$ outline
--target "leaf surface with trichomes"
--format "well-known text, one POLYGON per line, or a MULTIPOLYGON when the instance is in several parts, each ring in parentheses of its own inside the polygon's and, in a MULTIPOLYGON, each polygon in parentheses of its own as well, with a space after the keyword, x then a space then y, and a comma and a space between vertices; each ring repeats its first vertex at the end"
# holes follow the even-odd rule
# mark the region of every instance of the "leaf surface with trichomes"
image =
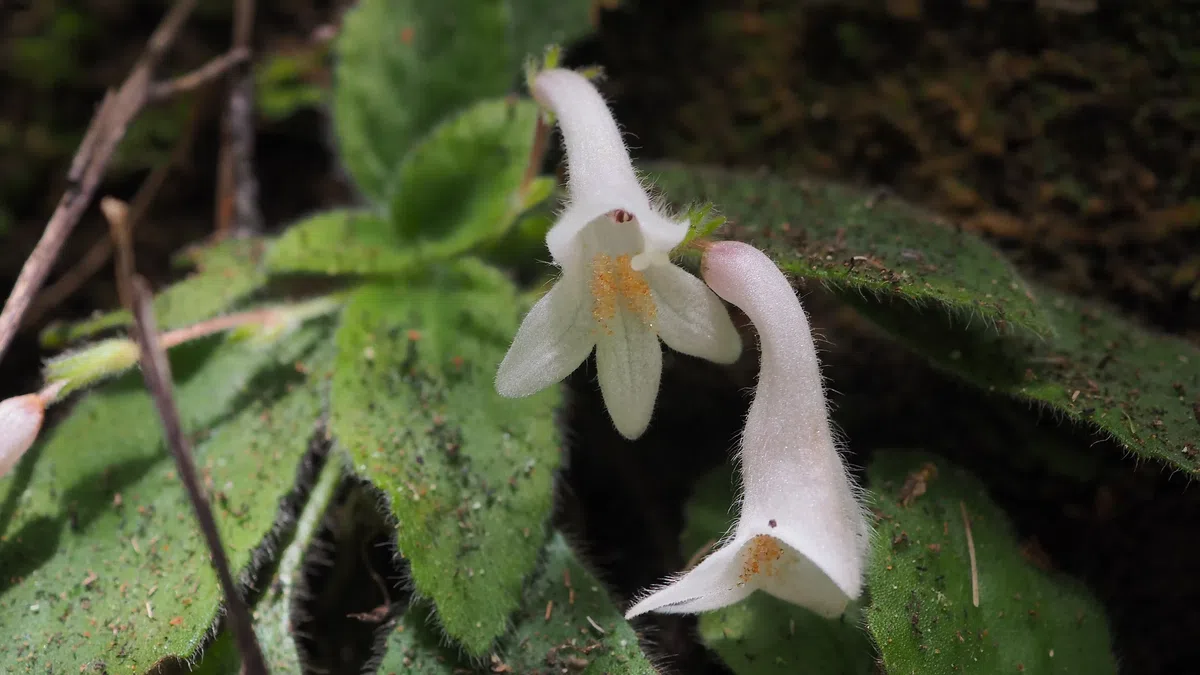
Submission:
POLYGON ((362 288, 348 301, 336 339, 339 354, 333 383, 331 425, 338 443, 350 453, 353 470, 381 490, 396 524, 398 548, 410 565, 414 590, 435 603, 439 625, 473 655, 484 654, 507 627, 542 544, 551 501, 551 479, 559 460, 559 441, 552 417, 560 396, 552 389, 519 400, 498 397, 492 381, 520 317, 515 289, 501 274, 467 260, 421 284, 381 285, 362 288))

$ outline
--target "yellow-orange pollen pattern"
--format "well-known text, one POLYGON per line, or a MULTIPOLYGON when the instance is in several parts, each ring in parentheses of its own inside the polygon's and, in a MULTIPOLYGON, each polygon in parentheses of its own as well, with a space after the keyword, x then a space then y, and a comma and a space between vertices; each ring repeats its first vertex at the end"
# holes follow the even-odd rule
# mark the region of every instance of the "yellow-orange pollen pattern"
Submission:
POLYGON ((778 571, 776 564, 783 556, 783 550, 777 539, 768 535, 756 535, 749 543, 749 547, 740 578, 742 584, 749 583, 756 575, 774 576, 778 571))
POLYGON ((592 261, 592 273, 590 288, 593 299, 593 318, 609 334, 613 333, 607 322, 614 317, 618 308, 618 301, 628 311, 641 318, 646 325, 652 326, 656 315, 656 307, 650 292, 650 288, 642 273, 631 269, 631 255, 610 256, 606 254, 597 254, 592 261))

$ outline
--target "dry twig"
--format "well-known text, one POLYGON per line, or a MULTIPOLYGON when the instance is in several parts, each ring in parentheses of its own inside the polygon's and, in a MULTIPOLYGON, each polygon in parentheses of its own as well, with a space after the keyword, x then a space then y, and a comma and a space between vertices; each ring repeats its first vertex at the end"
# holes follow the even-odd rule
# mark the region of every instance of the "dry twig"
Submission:
POLYGON ((150 100, 156 86, 153 81, 153 72, 199 0, 177 0, 151 36, 146 48, 127 78, 117 90, 108 92, 97 110, 71 163, 67 176, 68 185, 34 250, 26 261, 0 315, 0 359, 5 354, 35 295, 44 282, 70 233, 91 201, 109 162, 130 124, 150 100))
POLYGON ((187 440, 183 432, 178 409, 174 400, 169 363, 156 331, 151 292, 145 280, 136 276, 126 281, 132 293, 135 337, 141 352, 140 363, 146 385, 151 394, 164 429, 165 438, 175 460, 177 472, 187 492, 201 530, 210 551, 212 563, 224 592, 227 614, 243 663, 242 672, 248 675, 267 675, 268 670, 254 631, 249 611, 234 581, 209 502, 201 486, 187 440))
POLYGON ((219 78, 248 60, 251 52, 245 48, 236 46, 228 52, 213 59, 202 66, 188 73, 165 82, 154 84, 147 97, 152 101, 159 101, 167 99, 179 94, 193 91, 219 78))
POLYGON ((179 412, 173 396, 173 388, 169 362, 157 331, 153 308, 153 296, 146 281, 134 273, 133 254, 126 224, 124 205, 116 200, 106 201, 106 210, 117 248, 118 287, 124 289, 123 298, 128 300, 134 317, 133 336, 139 346, 141 368, 147 388, 153 400, 164 430, 166 442, 174 458, 177 472, 184 486, 209 549, 212 563, 223 591, 227 613, 243 664, 242 673, 249 675, 267 675, 268 670, 254 631, 250 613, 232 575, 208 499, 201 486, 188 442, 183 432, 179 412))
MULTIPOLYGON (((216 230, 218 237, 252 235, 262 230, 262 218, 258 204, 258 184, 253 165, 255 136, 254 117, 254 83, 253 72, 248 63, 243 62, 232 69, 227 105, 222 125, 222 142, 218 162, 216 205, 216 230)), ((236 0, 233 27, 233 49, 250 52, 255 12, 255 0, 236 0)))
MULTIPOLYGON (((25 314, 22 325, 26 329, 37 324, 46 313, 58 306, 82 287, 106 264, 113 253, 113 240, 108 236, 103 236, 95 242, 78 262, 38 294, 25 314)), ((198 108, 193 108, 187 129, 177 142, 169 158, 157 165, 143 181, 131 202, 126 221, 130 233, 134 232, 174 168, 183 164, 191 152, 200 116, 197 112, 198 108)))

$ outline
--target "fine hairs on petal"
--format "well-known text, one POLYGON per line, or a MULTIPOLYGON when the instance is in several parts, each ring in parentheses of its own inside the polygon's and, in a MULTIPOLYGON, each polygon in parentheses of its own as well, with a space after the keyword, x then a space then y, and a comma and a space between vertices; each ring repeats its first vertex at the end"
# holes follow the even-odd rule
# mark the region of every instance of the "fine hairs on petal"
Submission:
POLYGON ((626 615, 630 617, 646 612, 687 613, 705 611, 729 605, 759 589, 827 617, 839 616, 860 593, 870 531, 858 495, 838 451, 828 419, 821 375, 806 315, 788 281, 769 258, 753 247, 735 242, 720 242, 708 247, 702 267, 704 279, 718 296, 743 310, 759 332, 761 356, 759 380, 740 443, 739 453, 743 490, 735 533, 695 568, 639 600, 626 615))
MULTIPOLYGON (((729 241, 715 243, 706 251, 702 267, 705 280, 717 294, 746 313, 759 333, 761 354, 759 382, 743 434, 741 451, 744 479, 743 521, 763 532, 772 531, 800 555, 809 559, 850 601, 860 594, 869 530, 862 506, 838 449, 829 423, 822 376, 807 317, 787 278, 765 254, 748 244, 729 241)), ((788 589, 801 595, 783 598, 803 604, 804 589, 788 589)))
POLYGON ((574 253, 571 246, 579 232, 605 213, 618 209, 632 213, 637 219, 643 249, 634 255, 634 270, 641 271, 651 264, 666 262, 666 254, 686 236, 688 226, 666 217, 655 206, 635 171, 619 128, 603 98, 592 82, 579 73, 565 69, 547 69, 533 79, 532 93, 537 101, 554 112, 561 130, 566 151, 569 201, 555 225, 547 235, 547 246, 556 263, 561 265, 574 253))

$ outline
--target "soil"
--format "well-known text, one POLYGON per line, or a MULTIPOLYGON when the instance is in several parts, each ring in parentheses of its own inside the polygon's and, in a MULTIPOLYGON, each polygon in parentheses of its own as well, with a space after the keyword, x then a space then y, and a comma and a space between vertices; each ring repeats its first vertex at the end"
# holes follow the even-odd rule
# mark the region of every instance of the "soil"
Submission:
MULTIPOLYGON (((570 52, 572 64, 602 63, 609 77, 603 86, 641 156, 816 175, 885 189, 934 209, 995 242, 1032 278, 1078 294, 1104 299, 1159 329, 1200 340, 1200 79, 1200 7, 1164 0, 1133 3, 1080 0, 928 2, 647 0, 602 13, 599 33, 570 52)), ((813 291, 805 300, 829 342, 826 371, 838 389, 837 418, 861 467, 876 447, 923 447, 977 471, 1043 563, 1082 578, 1106 604, 1123 673, 1188 672, 1200 621, 1200 585, 1194 572, 1200 495, 1155 466, 1138 465, 1115 448, 1027 408, 966 389, 893 346, 848 310, 813 291), (1025 450, 1035 439, 1099 456, 1098 479, 1084 483, 1059 473, 1025 450)), ((648 437, 633 445, 619 440, 601 413, 588 366, 572 377, 563 423, 570 451, 555 521, 577 539, 600 574, 621 598, 679 568, 690 553, 677 550, 683 504, 696 478, 728 457, 757 367, 751 354, 734 368, 718 368, 678 356, 668 358, 662 408, 648 437)), ((0 288, 9 288, 61 190, 64 169, 103 89, 121 80, 159 17, 162 2, 64 1, 0 5, 0 92, 0 171, 0 288), (66 63, 45 47, 49 35, 73 45, 66 63), (27 60, 12 58, 19 43, 27 60)), ((191 141, 137 235, 138 267, 160 285, 180 274, 168 263, 171 253, 212 233, 218 90, 200 98, 193 112, 160 111, 170 134, 139 133, 101 192, 127 198, 183 135, 191 141)), ((309 211, 352 199, 331 152, 327 117, 308 108, 286 118, 260 122, 256 159, 266 222, 274 229, 309 211)), ((255 40, 262 53, 321 51, 344 1, 281 0, 261 9, 255 40)), ((0 397, 28 391, 38 383, 37 330, 49 320, 80 317, 117 304, 111 266, 24 332, 0 365, 0 397)), ((646 618, 654 649, 676 673, 726 672, 695 640, 693 618, 646 618)), ((179 73, 224 50, 230 31, 225 3, 206 3, 182 36, 167 67, 179 73)), ((70 267, 107 229, 94 209, 74 233, 55 274, 70 267)), ((363 662, 372 637, 350 623, 356 653, 334 659, 340 665, 363 662)), ((404 575, 381 559, 350 556, 390 580, 404 575)), ((377 606, 374 596, 359 598, 353 612, 377 606)), ((328 81, 320 67, 305 76, 315 82, 328 81)), ((331 526, 331 543, 347 535, 331 526)))

